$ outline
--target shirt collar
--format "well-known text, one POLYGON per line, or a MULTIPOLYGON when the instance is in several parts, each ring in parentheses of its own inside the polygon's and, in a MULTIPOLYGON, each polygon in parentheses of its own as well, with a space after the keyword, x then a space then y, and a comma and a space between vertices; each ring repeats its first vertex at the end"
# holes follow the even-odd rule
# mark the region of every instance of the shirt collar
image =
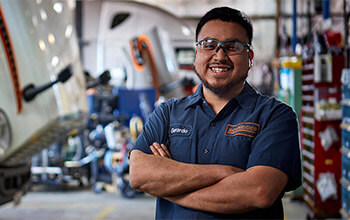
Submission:
MULTIPOLYGON (((231 103, 234 99, 237 100, 240 106, 252 112, 255 107, 256 102, 257 98, 257 91, 246 81, 243 89, 240 94, 232 99, 231 103)), ((199 103, 201 103, 205 100, 202 93, 202 84, 200 84, 197 89, 195 93, 192 96, 185 108, 186 109, 190 107, 199 103)))
POLYGON ((202 84, 200 84, 193 95, 192 94, 191 98, 188 103, 185 107, 185 109, 186 109, 198 103, 200 103, 204 101, 204 99, 202 93, 202 84))
POLYGON ((254 110, 256 103, 258 95, 258 92, 246 81, 243 89, 241 93, 237 96, 232 99, 236 99, 241 107, 246 109, 250 111, 251 112, 254 110))

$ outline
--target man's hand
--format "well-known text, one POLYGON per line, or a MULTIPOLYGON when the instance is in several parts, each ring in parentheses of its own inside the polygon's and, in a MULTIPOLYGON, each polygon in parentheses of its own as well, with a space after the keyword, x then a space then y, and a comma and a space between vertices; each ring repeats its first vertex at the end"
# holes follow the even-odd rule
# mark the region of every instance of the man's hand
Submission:
POLYGON ((172 159, 171 155, 167 148, 164 144, 159 145, 157 142, 154 142, 150 147, 151 150, 154 156, 155 155, 165 157, 171 159, 172 159))

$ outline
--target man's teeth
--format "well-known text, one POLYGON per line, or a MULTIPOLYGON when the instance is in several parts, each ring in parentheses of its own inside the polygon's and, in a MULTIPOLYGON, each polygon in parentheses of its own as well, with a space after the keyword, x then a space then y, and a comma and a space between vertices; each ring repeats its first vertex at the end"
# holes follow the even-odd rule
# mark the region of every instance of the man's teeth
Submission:
POLYGON ((219 73, 217 72, 222 72, 230 70, 227 68, 211 68, 213 71, 219 73))

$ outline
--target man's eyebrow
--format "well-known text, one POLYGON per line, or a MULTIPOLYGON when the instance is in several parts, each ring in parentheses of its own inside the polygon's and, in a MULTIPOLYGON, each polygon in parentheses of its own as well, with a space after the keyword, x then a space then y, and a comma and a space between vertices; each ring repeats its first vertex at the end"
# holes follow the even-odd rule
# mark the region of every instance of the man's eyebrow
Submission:
MULTIPOLYGON (((231 41, 235 41, 242 42, 236 38, 230 38, 225 40, 222 42, 231 41)), ((220 41, 216 39, 217 38, 209 37, 207 37, 201 40, 213 40, 220 41)))
POLYGON ((211 37, 207 37, 201 40, 216 40, 219 41, 216 39, 211 37))
POLYGON ((223 41, 235 41, 242 42, 236 38, 230 38, 223 41))

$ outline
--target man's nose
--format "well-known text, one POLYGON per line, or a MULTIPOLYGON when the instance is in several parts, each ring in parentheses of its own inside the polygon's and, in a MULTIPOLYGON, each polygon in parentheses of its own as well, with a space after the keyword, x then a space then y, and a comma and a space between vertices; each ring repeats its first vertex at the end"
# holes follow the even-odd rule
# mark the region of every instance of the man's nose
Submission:
POLYGON ((227 55, 226 56, 226 52, 224 48, 220 45, 216 48, 215 53, 215 57, 218 58, 225 59, 227 55), (219 49, 221 48, 222 50, 219 49))
POLYGON ((224 47, 221 46, 223 45, 218 45, 215 51, 217 53, 220 49, 220 47, 225 54, 225 50, 224 47))

